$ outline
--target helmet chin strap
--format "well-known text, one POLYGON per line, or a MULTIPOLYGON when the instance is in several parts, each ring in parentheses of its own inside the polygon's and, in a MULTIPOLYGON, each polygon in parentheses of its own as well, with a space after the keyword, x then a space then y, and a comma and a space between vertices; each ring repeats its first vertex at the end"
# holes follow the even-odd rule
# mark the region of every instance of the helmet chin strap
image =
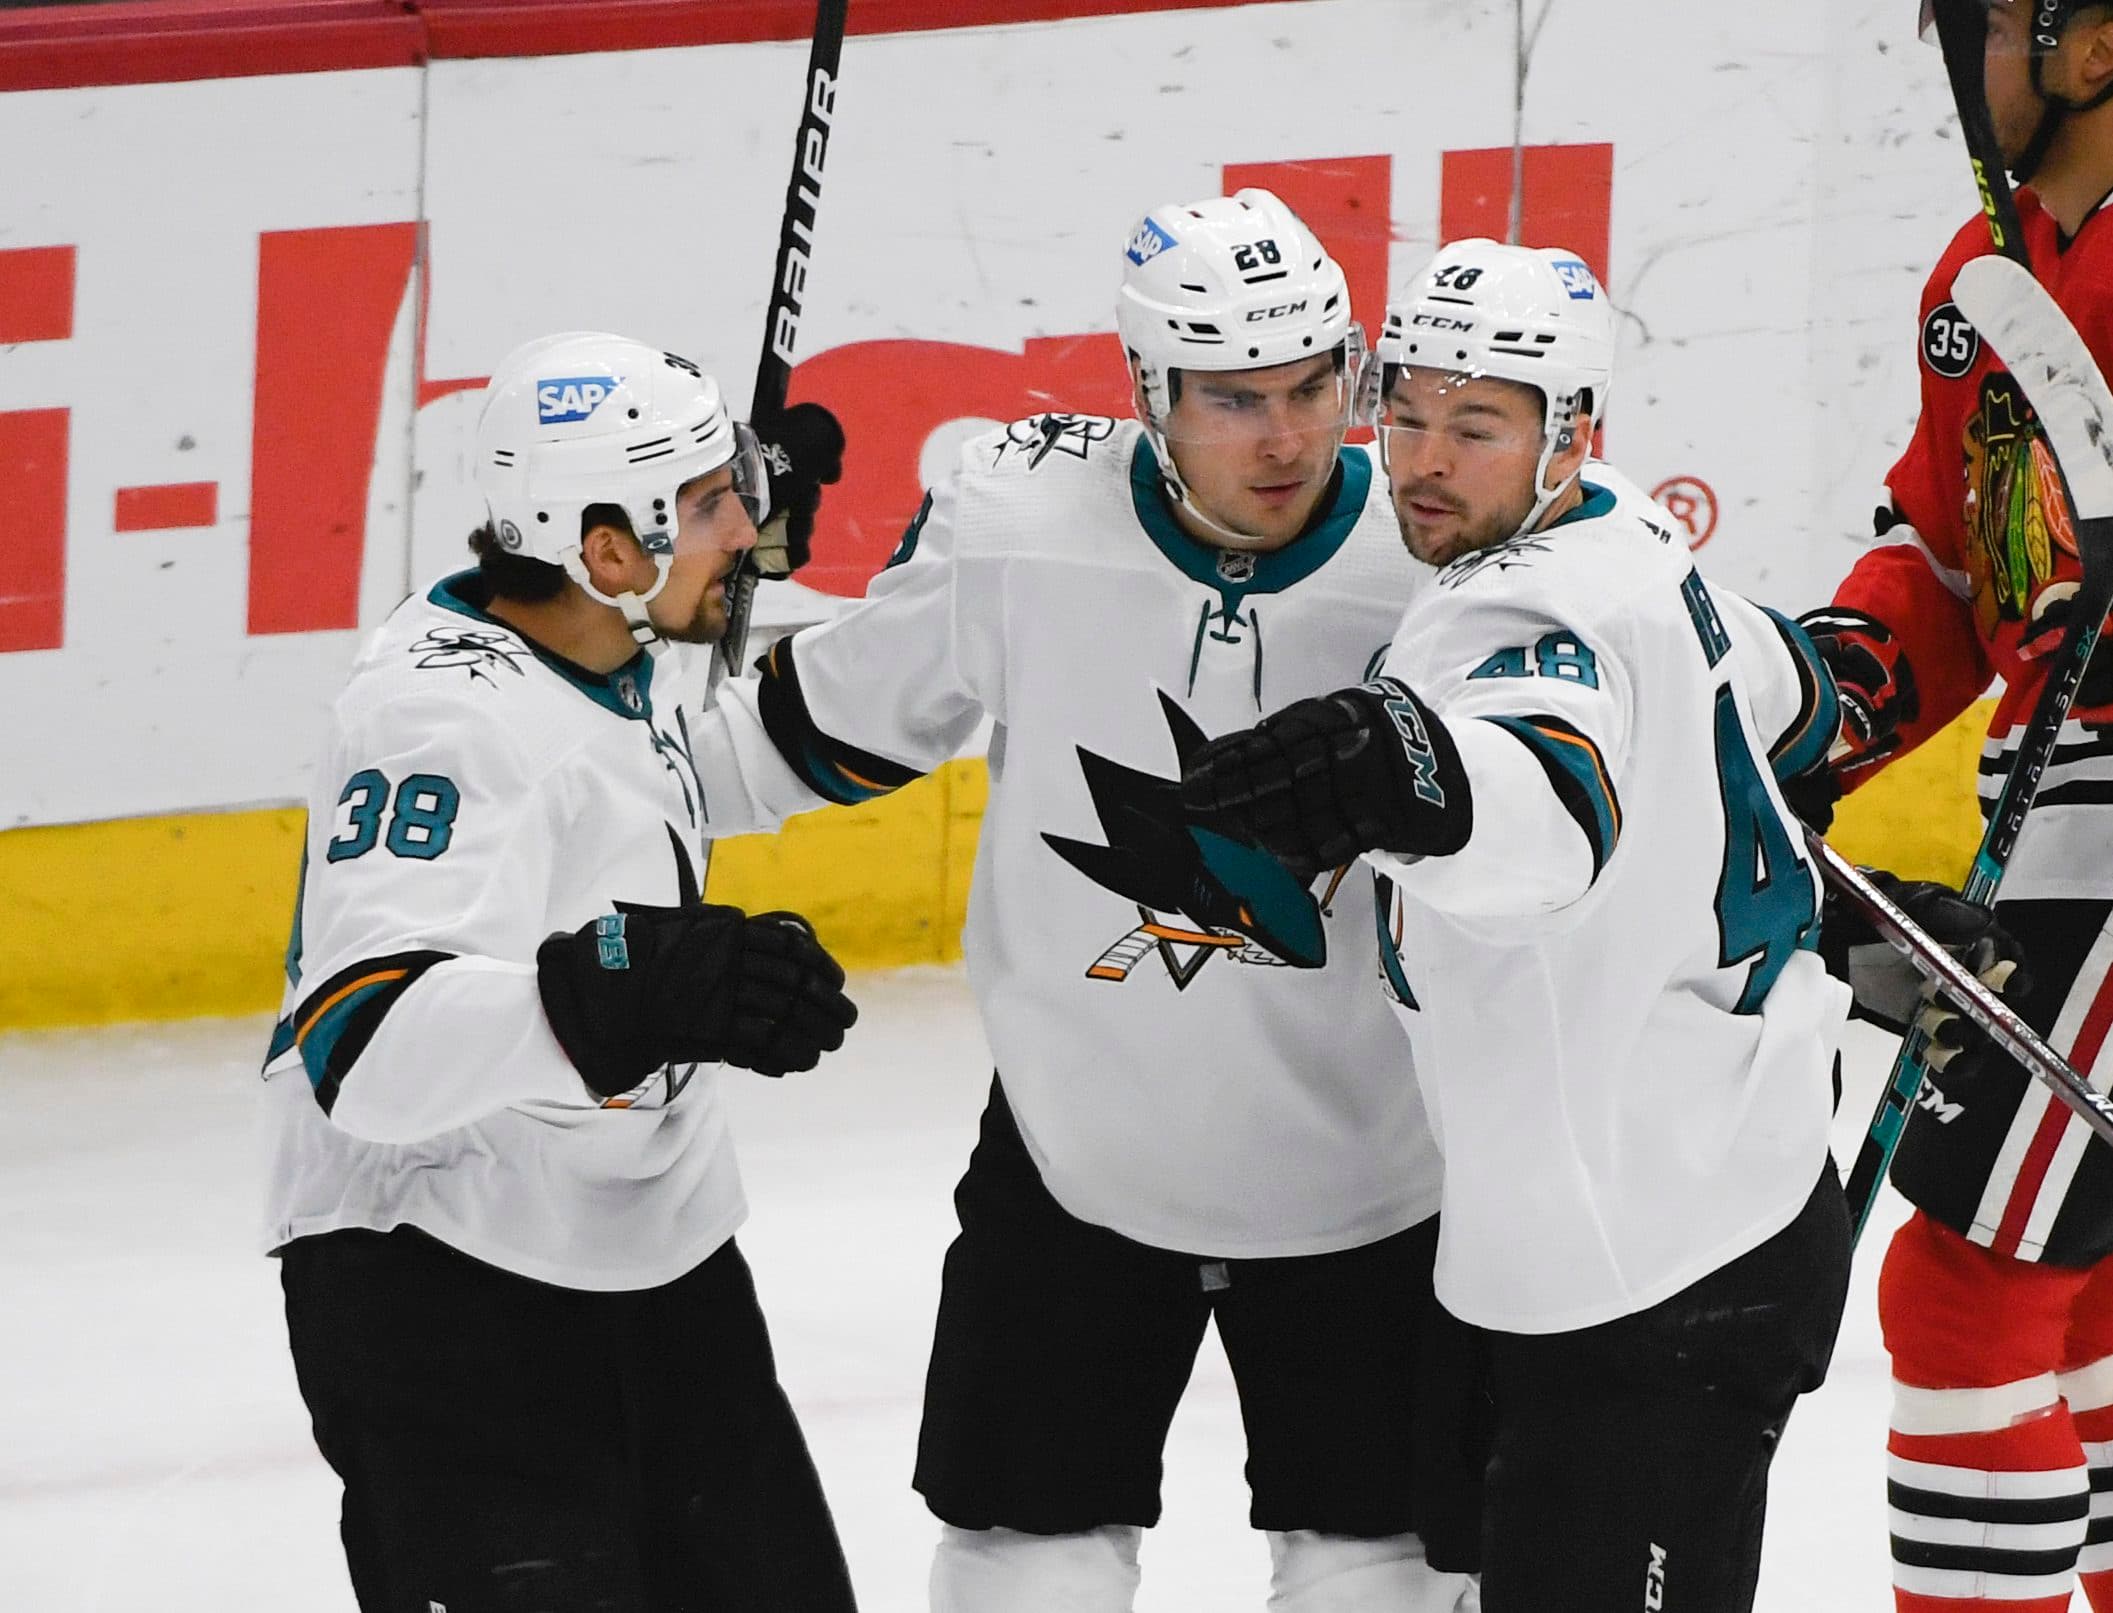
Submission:
POLYGON ((1535 468, 1534 481, 1536 497, 1533 505, 1507 542, 1537 530, 1546 512, 1581 476, 1582 467, 1566 476, 1553 489, 1547 486, 1547 474, 1551 463, 1556 454, 1568 448, 1574 440, 1575 425, 1568 425, 1547 436, 1535 468))
POLYGON ((662 554, 653 556, 657 574, 654 584, 644 592, 629 591, 613 596, 603 593, 591 580, 579 551, 575 550, 566 555, 562 563, 567 575, 594 600, 619 610, 634 641, 651 656, 658 657, 667 651, 668 642, 652 622, 646 607, 664 589, 670 574, 671 560, 662 554))

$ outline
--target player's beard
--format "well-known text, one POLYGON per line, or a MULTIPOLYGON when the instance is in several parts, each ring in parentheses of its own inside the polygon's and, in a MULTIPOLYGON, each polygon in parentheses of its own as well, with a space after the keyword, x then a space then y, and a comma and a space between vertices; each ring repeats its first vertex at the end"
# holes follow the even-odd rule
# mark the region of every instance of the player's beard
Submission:
POLYGON ((1464 555, 1502 543, 1515 535, 1534 505, 1531 496, 1523 496, 1514 504, 1478 518, 1462 509, 1452 497, 1437 492, 1435 501, 1455 511, 1452 517, 1420 535, 1421 519, 1412 515, 1409 506, 1413 497, 1433 502, 1435 489, 1414 485, 1391 495, 1405 546, 1417 560, 1441 568, 1464 555))
POLYGON ((702 590, 688 617, 682 621, 664 624, 656 621, 655 626, 663 638, 672 642, 701 645, 715 643, 725 636, 729 623, 725 591, 731 582, 731 573, 716 579, 702 590))

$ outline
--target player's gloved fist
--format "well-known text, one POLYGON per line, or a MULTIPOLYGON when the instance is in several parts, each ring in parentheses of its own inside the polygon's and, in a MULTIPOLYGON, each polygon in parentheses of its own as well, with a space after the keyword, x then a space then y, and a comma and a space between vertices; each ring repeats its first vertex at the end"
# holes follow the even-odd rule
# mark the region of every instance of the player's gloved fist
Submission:
POLYGON ((1847 608, 1830 607, 1805 613, 1798 619, 1836 682, 1842 725, 1828 761, 1837 769, 1850 771, 1876 761, 1899 747, 1898 730, 1919 716, 1919 698, 1912 670, 1891 630, 1871 616, 1847 608))
POLYGON ((617 911, 546 939, 537 953, 539 991, 553 1032, 590 1089, 603 1098, 629 1092, 665 1064, 725 1061, 771 1076, 814 1067, 822 1053, 840 1047, 857 1010, 843 993, 844 973, 799 916, 780 912, 751 915, 723 905, 644 906, 619 902, 617 911))
POLYGON ((771 513, 760 532, 752 557, 756 572, 764 578, 786 578, 806 564, 811 556, 811 540, 823 487, 841 480, 846 437, 835 415, 820 404, 805 402, 788 407, 772 424, 761 445, 768 474, 771 513))
MULTIPOLYGON (((2074 602, 2081 585, 2067 580, 2047 583, 2032 600, 2027 634, 2020 646, 2020 655, 2036 660, 2058 651, 2074 613, 2074 602)), ((2073 708, 2080 717, 2089 712, 2098 721, 2113 720, 2113 649, 2106 645, 2103 634, 2084 673, 2073 708)))
POLYGON ((1194 825, 1260 846, 1299 873, 1341 866, 1369 849, 1408 855, 1447 855, 1465 846, 1473 823, 1467 780, 1451 737, 1438 717, 1401 682, 1387 678, 1295 703, 1248 730, 1219 738, 1197 749, 1184 768, 1183 807, 1194 825))
POLYGON ((1781 782, 1779 786, 1786 802, 1801 822, 1816 833, 1823 835, 1831 828, 1837 804, 1843 793, 1841 780, 1824 758, 1812 767, 1781 782))
MULTIPOLYGON (((1888 943, 1848 897, 1829 889, 1823 910, 1822 953, 1831 971, 1850 983, 1857 1015, 1902 1035, 1913 1025, 1930 1038, 1926 1064, 1953 1085, 1970 1080, 1992 1062, 2005 1057, 1995 1044, 1952 1006, 1903 954, 1888 943)), ((1864 872, 1880 890, 1994 992, 2018 1000, 2031 988, 2021 947, 1987 910, 1939 882, 1905 881, 1879 869, 1864 872)))

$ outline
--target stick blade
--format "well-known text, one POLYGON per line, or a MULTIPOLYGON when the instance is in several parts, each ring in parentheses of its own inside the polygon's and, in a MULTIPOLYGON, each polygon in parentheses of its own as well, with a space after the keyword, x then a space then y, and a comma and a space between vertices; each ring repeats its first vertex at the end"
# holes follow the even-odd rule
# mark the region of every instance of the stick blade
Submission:
POLYGON ((2113 515, 2113 397, 2085 342, 2050 294, 2024 267, 2006 256, 1985 255, 1969 260, 1956 275, 1951 292, 1956 305, 2001 359, 2033 405, 2067 482, 2076 516, 2082 521, 2113 515))

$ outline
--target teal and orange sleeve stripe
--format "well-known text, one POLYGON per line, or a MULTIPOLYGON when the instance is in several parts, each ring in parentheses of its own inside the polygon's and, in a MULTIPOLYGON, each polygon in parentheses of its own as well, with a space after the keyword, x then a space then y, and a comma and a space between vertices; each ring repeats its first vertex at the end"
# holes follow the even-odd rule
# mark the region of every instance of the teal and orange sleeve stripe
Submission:
POLYGON ((343 1080, 378 1028, 389 1008, 424 972, 452 955, 436 951, 416 951, 361 961, 337 972, 304 999, 291 1020, 292 1042, 298 1048, 316 1098, 326 1115, 334 1108, 343 1080))
POLYGON ((833 804, 857 804, 893 791, 921 776, 920 771, 872 754, 827 734, 814 722, 802 689, 793 639, 781 639, 755 663, 759 675, 758 710, 765 731, 783 759, 811 789, 833 804))
POLYGON ((1789 780, 1823 763, 1837 736, 1840 719, 1838 696, 1832 675, 1809 635, 1797 622, 1772 609, 1764 608, 1779 632, 1797 668, 1800 684, 1800 706, 1796 718, 1770 746, 1769 757, 1772 770, 1779 781, 1789 780))
POLYGON ((1559 801, 1579 825, 1591 851, 1594 880, 1618 844, 1622 825, 1621 804, 1598 745, 1567 721, 1545 713, 1522 718, 1494 717, 1486 719, 1516 736, 1541 765, 1559 801))

